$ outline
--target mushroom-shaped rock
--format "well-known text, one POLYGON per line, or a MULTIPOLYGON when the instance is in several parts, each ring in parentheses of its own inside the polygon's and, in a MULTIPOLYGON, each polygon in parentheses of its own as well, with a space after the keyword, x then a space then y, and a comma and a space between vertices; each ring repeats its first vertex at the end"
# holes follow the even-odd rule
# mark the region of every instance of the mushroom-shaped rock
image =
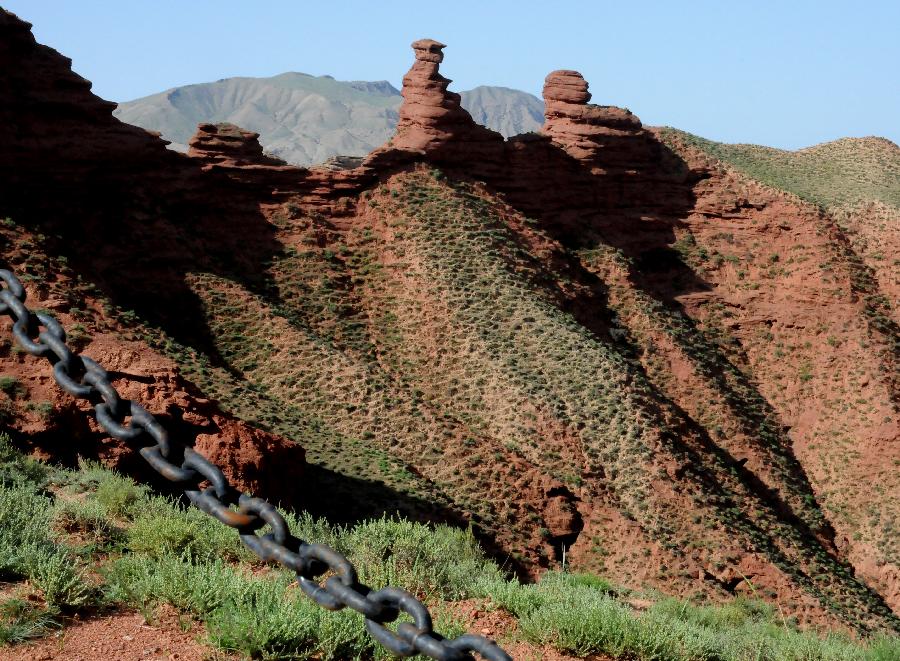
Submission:
POLYGON ((443 61, 443 54, 442 50, 446 45, 431 39, 423 39, 413 42, 411 45, 415 53, 416 60, 421 61, 425 61, 439 63, 443 61))
POLYGON ((557 70, 549 74, 545 79, 543 94, 545 101, 550 100, 557 102, 584 104, 590 101, 591 96, 588 90, 588 84, 579 72, 572 70, 557 70))

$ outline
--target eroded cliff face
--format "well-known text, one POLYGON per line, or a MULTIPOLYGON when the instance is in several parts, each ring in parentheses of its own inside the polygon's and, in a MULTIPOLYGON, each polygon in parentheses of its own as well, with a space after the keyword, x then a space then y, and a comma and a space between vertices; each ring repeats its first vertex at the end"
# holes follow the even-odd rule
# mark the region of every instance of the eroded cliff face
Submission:
MULTIPOLYGON (((202 123, 198 125, 196 134, 190 139, 188 153, 191 158, 200 159, 209 166, 233 167, 264 166, 282 166, 287 165, 284 161, 265 154, 259 142, 259 134, 242 129, 235 125, 227 123, 214 124, 202 123)), ((293 171, 300 171, 297 167, 293 171)))
POLYGON ((682 213, 692 205, 690 187, 684 185, 690 173, 681 160, 642 126, 640 120, 624 108, 590 105, 587 81, 576 71, 559 71, 548 74, 544 88, 546 120, 541 132, 515 136, 504 142, 502 136, 477 125, 459 105, 458 95, 446 89, 450 81, 442 77, 439 70, 444 44, 425 39, 412 44, 417 59, 404 81, 401 121, 396 136, 366 159, 365 164, 376 169, 394 167, 423 158, 461 177, 483 181, 505 194, 513 206, 570 236, 576 236, 594 219, 604 214, 637 220, 660 212, 682 213))
MULTIPOLYGON (((2 230, 3 268, 12 268, 25 282, 31 307, 50 309, 68 329, 74 328, 79 347, 118 377, 113 382, 124 396, 133 398, 164 419, 191 445, 217 459, 235 486, 288 503, 297 498, 297 477, 305 467, 302 447, 226 413, 186 381, 172 362, 139 340, 123 340, 120 327, 106 312, 108 303, 98 291, 87 291, 71 272, 61 274, 64 262, 55 262, 45 253, 41 231, 61 231, 56 250, 71 237, 84 248, 83 263, 99 262, 95 275, 107 269, 107 277, 147 277, 133 272, 133 245, 120 239, 160 229, 149 216, 140 214, 154 207, 154 194, 180 199, 203 194, 194 177, 198 173, 188 160, 166 149, 166 141, 111 117, 115 105, 90 93, 91 83, 71 71, 71 60, 48 47, 37 44, 27 23, 0 9, 0 142, 1 216, 27 222, 17 227, 11 223, 2 230), (145 222, 122 233, 114 216, 131 207, 145 222), (102 264, 106 255, 115 257, 102 264)), ((80 454, 149 479, 136 448, 105 435, 89 414, 87 404, 62 393, 53 382, 46 362, 15 352, 9 339, 2 340, 2 373, 16 379, 28 395, 5 404, 34 451, 68 462, 80 454)), ((178 240, 171 234, 157 239, 167 244, 178 240)), ((153 257, 165 261, 166 249, 153 257)))
MULTIPOLYGON (((862 346, 884 342, 869 326, 845 243, 828 216, 776 191, 762 188, 648 129, 626 109, 593 105, 585 80, 574 70, 553 71, 545 80, 546 121, 541 133, 504 139, 472 121, 439 71, 444 45, 432 40, 416 41, 396 137, 365 159, 305 170, 264 155, 256 135, 231 125, 201 124, 188 156, 167 151, 158 137, 118 122, 61 55, 35 43, 26 23, 0 13, 0 211, 21 225, 7 237, 5 256, 17 271, 35 274, 29 293, 69 324, 84 323, 91 338, 84 351, 123 372, 122 387, 195 435, 199 445, 254 491, 291 483, 302 452, 226 411, 305 438, 313 462, 304 506, 352 519, 378 507, 433 521, 473 522, 493 552, 514 554, 524 573, 555 565, 564 548, 569 562, 635 586, 648 583, 682 594, 723 595, 757 590, 809 622, 836 619, 865 628, 893 626, 883 601, 898 608, 896 550, 883 525, 894 516, 888 493, 895 492, 896 418, 884 354, 862 346), (162 340, 156 353, 136 335, 125 342, 115 333, 137 331, 104 307, 134 310, 162 340), (887 492, 834 489, 842 451, 848 485, 877 473, 887 492), (65 294, 75 273, 97 287, 83 302, 65 294), (883 519, 861 525, 841 513, 876 508, 883 519), (66 256, 68 266, 30 259, 36 244, 51 257, 66 256), (831 370, 855 373, 840 383, 827 377, 831 370), (862 387, 867 405, 854 404, 862 387)), ((54 406, 46 421, 22 409, 15 423, 26 438, 59 453, 51 439, 83 413, 55 389, 42 366, 6 350, 2 365, 54 406)), ((78 452, 129 458, 88 424, 78 452)))

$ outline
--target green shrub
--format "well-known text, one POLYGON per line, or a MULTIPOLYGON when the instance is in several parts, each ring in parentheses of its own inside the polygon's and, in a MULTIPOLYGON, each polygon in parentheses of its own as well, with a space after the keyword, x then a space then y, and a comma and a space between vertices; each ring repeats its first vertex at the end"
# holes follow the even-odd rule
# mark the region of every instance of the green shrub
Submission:
POLYGON ((728 602, 713 606, 696 606, 674 598, 664 599, 653 606, 653 613, 658 615, 723 631, 748 624, 757 623, 773 623, 775 609, 770 605, 758 600, 753 600, 742 597, 738 597, 728 602))
POLYGON ((0 486, 31 485, 37 487, 44 486, 47 482, 52 471, 43 464, 25 457, 13 446, 7 433, 0 431, 0 486))
POLYGON ((147 492, 146 487, 137 485, 132 479, 109 471, 104 471, 99 474, 95 495, 96 501, 102 505, 108 515, 115 517, 124 517, 130 514, 133 507, 144 498, 147 492))
POLYGON ((155 497, 130 506, 135 517, 127 530, 127 546, 132 552, 145 554, 158 558, 169 555, 189 557, 193 559, 210 560, 216 558, 231 561, 248 561, 256 559, 242 544, 236 531, 223 525, 203 512, 193 507, 186 509, 169 498, 155 497))
POLYGON ((25 569, 32 557, 39 553, 40 547, 52 544, 48 538, 50 503, 49 499, 39 494, 30 485, 17 485, 10 487, 0 486, 0 576, 26 575, 25 569))
POLYGON ((73 561, 71 554, 62 546, 48 548, 41 546, 28 553, 25 564, 27 574, 33 585, 42 591, 45 601, 52 606, 76 608, 89 604, 93 597, 93 589, 85 582, 84 572, 73 561))
POLYGON ((372 586, 397 585, 411 591, 443 599, 459 599, 471 596, 474 581, 479 577, 501 577, 495 564, 484 558, 483 552, 471 533, 446 526, 438 526, 434 529, 407 521, 385 518, 361 523, 341 535, 340 546, 346 549, 351 559, 361 570, 361 579, 372 586))
POLYGON ((87 604, 93 592, 85 581, 83 573, 68 549, 51 538, 52 504, 48 498, 35 492, 34 487, 21 485, 10 488, 0 486, 0 577, 27 578, 38 588, 43 591, 45 600, 54 606, 75 608, 87 604))
POLYGON ((0 390, 12 399, 20 396, 26 393, 25 387, 20 383, 16 377, 8 376, 0 376, 0 390))
POLYGON ((81 499, 57 501, 53 506, 53 524, 54 528, 70 533, 77 533, 85 537, 92 544, 102 549, 111 550, 115 547, 121 546, 124 538, 123 531, 114 524, 106 514, 106 509, 94 499, 82 500, 81 499))

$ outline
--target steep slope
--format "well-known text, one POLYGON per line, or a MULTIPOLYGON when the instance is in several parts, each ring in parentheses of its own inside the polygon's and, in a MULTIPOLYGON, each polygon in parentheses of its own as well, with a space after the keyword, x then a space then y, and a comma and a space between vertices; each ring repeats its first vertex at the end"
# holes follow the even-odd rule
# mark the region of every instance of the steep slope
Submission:
MULTIPOLYGON (((259 133, 262 145, 272 155, 298 165, 320 163, 335 155, 363 156, 389 139, 395 128, 401 99, 399 91, 386 82, 338 81, 329 76, 319 76, 290 72, 267 78, 242 77, 179 87, 136 100, 120 103, 113 114, 122 121, 160 133, 175 149, 186 151, 188 141, 199 123, 229 122, 259 133)), ((532 95, 508 88, 484 86, 462 93, 463 105, 483 124, 508 136, 539 129, 542 118, 542 103, 532 95)))
POLYGON ((761 183, 796 195, 804 200, 822 207, 835 219, 851 244, 852 250, 869 272, 862 277, 871 278, 879 295, 887 299, 882 312, 895 323, 900 323, 900 278, 898 274, 900 247, 900 146, 882 138, 848 138, 792 152, 753 145, 728 145, 707 140, 673 129, 665 129, 663 133, 697 149, 761 183))
POLYGON ((870 202, 878 202, 900 209, 900 147, 888 140, 876 137, 858 138, 846 138, 794 151, 787 151, 756 145, 718 143, 676 130, 668 129, 684 142, 728 164, 762 183, 797 195, 807 201, 826 207, 835 207, 870 202))
POLYGON ((253 132, 226 125, 202 125, 189 156, 165 150, 160 139, 116 121, 56 52, 36 46, 26 28, 4 14, 2 52, 16 67, 2 67, 12 94, 2 106, 0 213, 49 238, 46 246, 120 308, 116 328, 159 349, 226 411, 302 443, 308 457, 302 506, 346 521, 387 510, 426 520, 470 524, 492 551, 531 575, 560 562, 604 573, 626 584, 706 598, 755 593, 806 623, 840 624, 863 630, 897 630, 896 494, 897 428, 889 327, 882 327, 877 295, 833 217, 745 179, 682 145, 667 144, 624 109, 588 104, 587 82, 575 71, 555 71, 545 80, 546 121, 541 133, 509 139, 476 124, 439 72, 443 45, 427 39, 415 43, 396 135, 354 168, 299 169, 264 156, 253 132), (871 492, 861 488, 873 474, 881 481, 871 492))

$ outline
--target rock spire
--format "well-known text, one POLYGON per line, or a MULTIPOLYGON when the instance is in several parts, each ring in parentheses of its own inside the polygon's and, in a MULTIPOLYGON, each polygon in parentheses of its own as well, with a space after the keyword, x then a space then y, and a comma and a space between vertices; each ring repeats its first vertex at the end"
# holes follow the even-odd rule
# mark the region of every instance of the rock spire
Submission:
POLYGON ((404 101, 400 108, 397 131, 390 144, 394 149, 429 152, 451 142, 462 143, 483 142, 503 143, 502 136, 475 123, 470 114, 462 108, 460 95, 447 89, 451 81, 440 74, 439 65, 442 61, 444 44, 431 39, 422 39, 412 43, 416 61, 403 79, 402 94, 404 101))

